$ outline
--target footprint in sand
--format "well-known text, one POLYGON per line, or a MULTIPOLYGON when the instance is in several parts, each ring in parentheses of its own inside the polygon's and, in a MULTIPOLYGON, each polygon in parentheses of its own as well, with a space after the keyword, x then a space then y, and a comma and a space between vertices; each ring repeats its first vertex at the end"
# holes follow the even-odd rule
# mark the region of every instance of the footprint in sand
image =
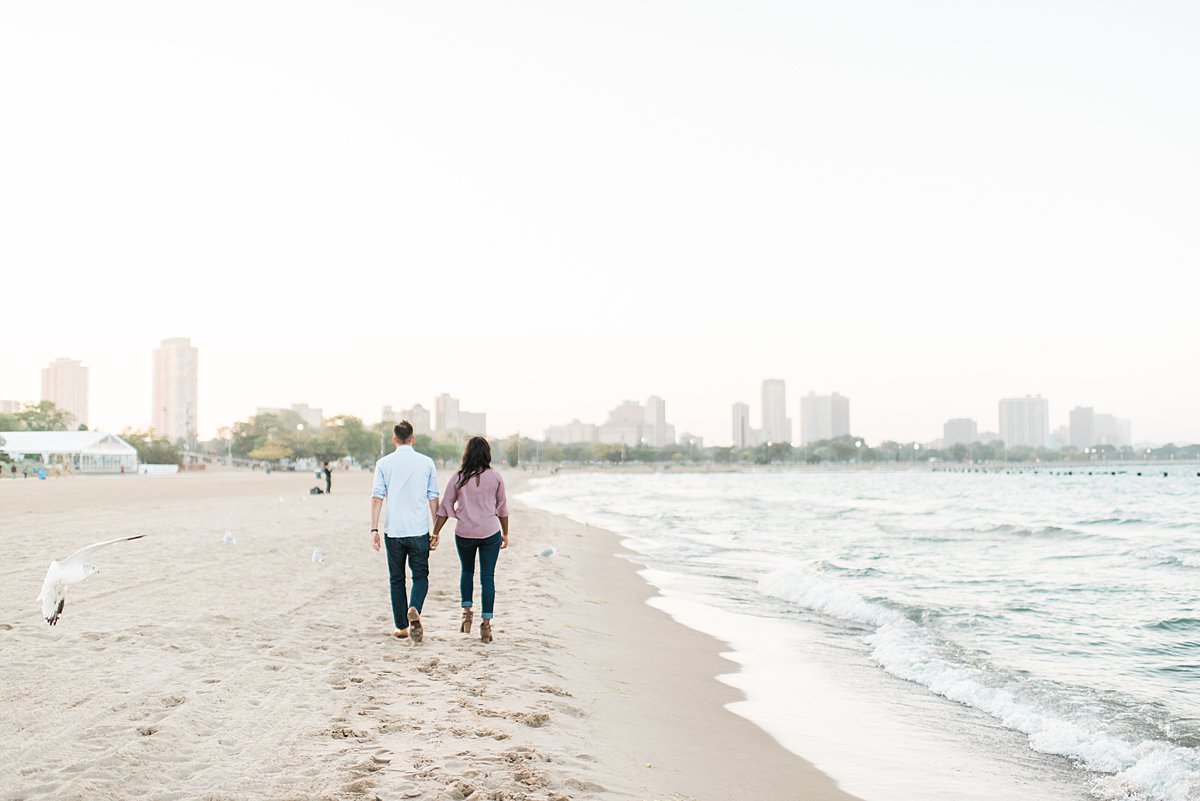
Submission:
POLYGON ((582 791, 595 792, 603 792, 605 787, 594 782, 572 778, 568 778, 564 783, 568 788, 582 791))
POLYGON ((336 739, 340 739, 357 738, 361 739, 366 737, 366 733, 357 731, 349 727, 341 727, 333 729, 328 732, 329 736, 336 739))

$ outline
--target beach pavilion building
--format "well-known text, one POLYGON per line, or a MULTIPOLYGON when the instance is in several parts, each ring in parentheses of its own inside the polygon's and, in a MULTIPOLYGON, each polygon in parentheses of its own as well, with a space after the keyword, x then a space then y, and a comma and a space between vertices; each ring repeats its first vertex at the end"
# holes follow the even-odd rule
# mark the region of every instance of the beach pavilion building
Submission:
POLYGON ((116 435, 95 431, 46 432, 18 431, 14 432, 0 432, 0 449, 17 461, 28 460, 51 466, 61 464, 64 469, 79 473, 136 473, 138 465, 137 450, 116 435))

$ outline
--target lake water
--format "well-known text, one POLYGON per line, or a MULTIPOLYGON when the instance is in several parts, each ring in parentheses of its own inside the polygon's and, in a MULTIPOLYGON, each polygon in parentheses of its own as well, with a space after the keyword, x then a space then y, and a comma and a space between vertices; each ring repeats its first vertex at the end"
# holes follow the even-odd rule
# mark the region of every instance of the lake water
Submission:
POLYGON ((1194 465, 1107 474, 1092 470, 998 473, 902 471, 569 474, 535 481, 522 500, 622 534, 662 596, 654 602, 682 621, 726 641, 741 670, 722 679, 745 690, 748 700, 732 706, 839 780, 845 788, 868 799, 1137 799, 1181 801, 1200 798, 1200 468, 1194 465))

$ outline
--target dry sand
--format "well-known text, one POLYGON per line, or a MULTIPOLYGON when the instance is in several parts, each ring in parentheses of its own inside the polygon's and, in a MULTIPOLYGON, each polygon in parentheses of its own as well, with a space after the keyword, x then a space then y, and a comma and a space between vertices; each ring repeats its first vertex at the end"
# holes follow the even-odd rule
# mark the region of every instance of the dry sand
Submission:
POLYGON ((310 474, 215 473, 172 477, 81 477, 45 481, 10 479, 0 482, 0 528, 5 554, 0 573, 0 799, 464 799, 611 799, 747 801, 849 799, 826 777, 723 706, 739 694, 712 677, 733 670, 714 639, 685 628, 643 602, 652 591, 620 557, 616 536, 514 503, 512 547, 500 555, 495 643, 458 633, 457 559, 450 536, 433 556, 424 645, 391 639, 386 561, 369 547, 369 474, 335 474, 332 496, 308 496, 310 474), (70 588, 59 626, 47 627, 35 600, 48 562, 94 541, 136 533, 150 536, 97 552, 91 560, 102 572, 70 588), (558 555, 539 559, 533 553, 552 543, 558 555), (311 561, 314 547, 326 554, 324 566, 311 561))

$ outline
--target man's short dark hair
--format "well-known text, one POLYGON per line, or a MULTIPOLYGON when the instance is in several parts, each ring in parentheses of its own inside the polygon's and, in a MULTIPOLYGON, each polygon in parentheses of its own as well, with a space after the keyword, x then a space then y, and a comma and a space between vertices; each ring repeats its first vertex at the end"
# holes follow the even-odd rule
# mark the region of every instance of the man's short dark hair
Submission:
POLYGON ((394 426, 394 435, 397 440, 402 443, 408 441, 413 435, 413 425, 405 419, 394 426))

